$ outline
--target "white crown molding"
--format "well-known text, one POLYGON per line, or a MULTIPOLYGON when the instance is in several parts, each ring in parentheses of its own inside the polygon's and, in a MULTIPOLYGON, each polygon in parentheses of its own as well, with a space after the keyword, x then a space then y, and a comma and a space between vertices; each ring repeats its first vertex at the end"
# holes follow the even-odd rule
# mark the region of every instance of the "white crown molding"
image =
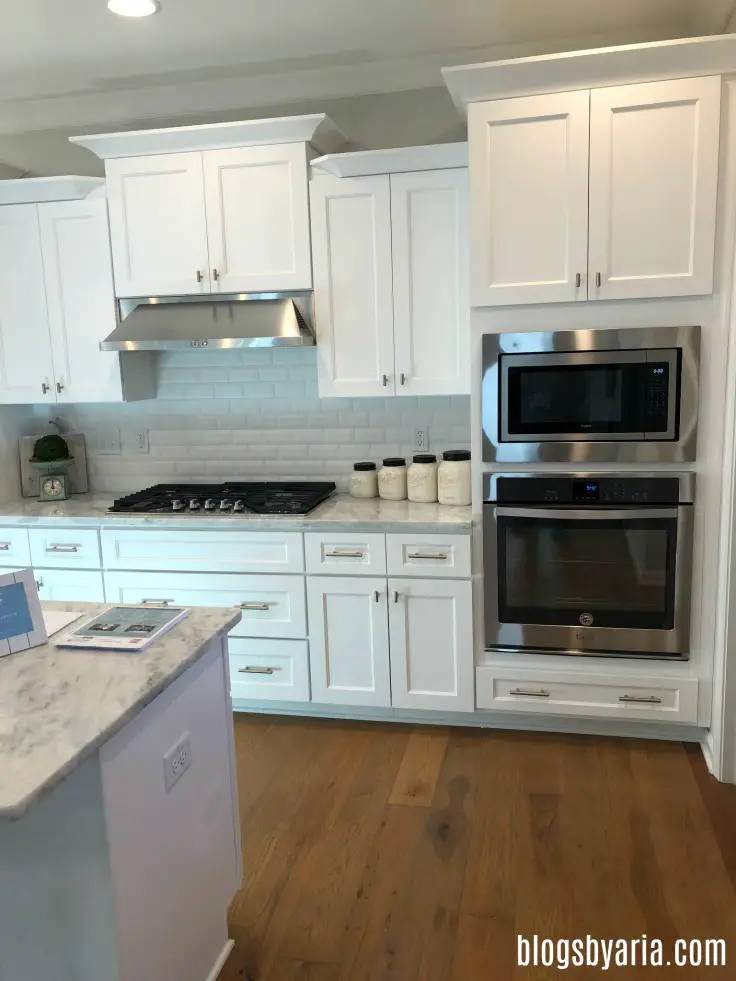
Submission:
POLYGON ((662 41, 592 49, 444 68, 442 74, 455 104, 465 112, 468 103, 505 98, 664 79, 724 74, 736 71, 736 35, 728 34, 682 40, 662 41))
POLYGON ((117 158, 216 149, 289 143, 310 143, 322 152, 347 144, 347 138, 325 113, 306 115, 211 124, 70 137, 70 142, 89 149, 103 160, 117 158))
POLYGON ((468 167, 468 143, 462 142, 391 149, 351 152, 340 154, 330 154, 314 159, 311 163, 312 171, 344 178, 394 173, 424 171, 468 167))
POLYGON ((99 188, 104 187, 105 181, 100 178, 81 176, 58 176, 43 178, 8 179, 0 181, 0 205, 35 203, 80 199, 85 198, 99 188))

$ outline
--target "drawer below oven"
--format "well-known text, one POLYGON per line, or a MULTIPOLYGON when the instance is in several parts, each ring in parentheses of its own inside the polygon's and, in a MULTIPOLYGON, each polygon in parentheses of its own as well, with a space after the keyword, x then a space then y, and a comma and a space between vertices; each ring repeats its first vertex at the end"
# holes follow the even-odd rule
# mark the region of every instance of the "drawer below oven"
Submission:
POLYGON ((617 674, 584 674, 580 672, 547 672, 534 669, 481 665, 476 668, 476 697, 478 709, 548 715, 665 722, 683 724, 696 724, 698 712, 698 679, 690 677, 671 677, 617 674))

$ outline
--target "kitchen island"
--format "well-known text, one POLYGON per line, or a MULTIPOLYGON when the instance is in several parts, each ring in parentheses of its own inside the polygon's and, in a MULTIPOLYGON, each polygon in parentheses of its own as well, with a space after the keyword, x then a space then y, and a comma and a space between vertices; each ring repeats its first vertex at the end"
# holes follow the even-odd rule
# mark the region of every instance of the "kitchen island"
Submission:
MULTIPOLYGON (((227 634, 241 618, 238 609, 198 609, 141 654, 61 650, 49 644, 0 659, 0 978, 4 981, 128 981, 206 981, 215 978, 230 949, 225 912, 241 881, 239 822, 235 781, 227 634), (175 785, 165 788, 166 755, 186 739, 191 763, 175 785)), ((47 609, 78 610, 91 617, 105 607, 75 602, 43 604, 47 609)))

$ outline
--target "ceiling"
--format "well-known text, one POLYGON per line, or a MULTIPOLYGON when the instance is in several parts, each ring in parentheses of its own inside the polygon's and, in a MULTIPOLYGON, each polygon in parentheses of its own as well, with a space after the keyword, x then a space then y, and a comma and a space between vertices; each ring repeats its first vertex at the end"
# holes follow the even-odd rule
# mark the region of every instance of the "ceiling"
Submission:
POLYGON ((265 0, 162 0, 162 12, 147 19, 126 19, 109 13, 103 0, 3 0, 0 42, 0 134, 63 126, 119 123, 212 110, 438 86, 442 66, 580 48, 719 33, 732 29, 735 0, 368 0, 265 0))

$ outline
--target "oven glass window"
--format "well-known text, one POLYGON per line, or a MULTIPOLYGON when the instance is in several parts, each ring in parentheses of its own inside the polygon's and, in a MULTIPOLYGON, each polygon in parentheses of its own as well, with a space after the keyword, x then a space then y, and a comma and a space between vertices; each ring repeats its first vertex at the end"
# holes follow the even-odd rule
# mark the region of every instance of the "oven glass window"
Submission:
POLYGON ((629 628, 673 629, 674 623, 674 599, 677 519, 605 520, 567 520, 498 517, 499 609, 501 622, 578 625, 583 614, 592 614, 595 626, 629 628))
POLYGON ((645 429, 644 378, 645 365, 637 363, 560 366, 521 366, 509 368, 507 378, 507 419, 509 435, 530 435, 594 433, 605 434, 644 433, 645 429))

